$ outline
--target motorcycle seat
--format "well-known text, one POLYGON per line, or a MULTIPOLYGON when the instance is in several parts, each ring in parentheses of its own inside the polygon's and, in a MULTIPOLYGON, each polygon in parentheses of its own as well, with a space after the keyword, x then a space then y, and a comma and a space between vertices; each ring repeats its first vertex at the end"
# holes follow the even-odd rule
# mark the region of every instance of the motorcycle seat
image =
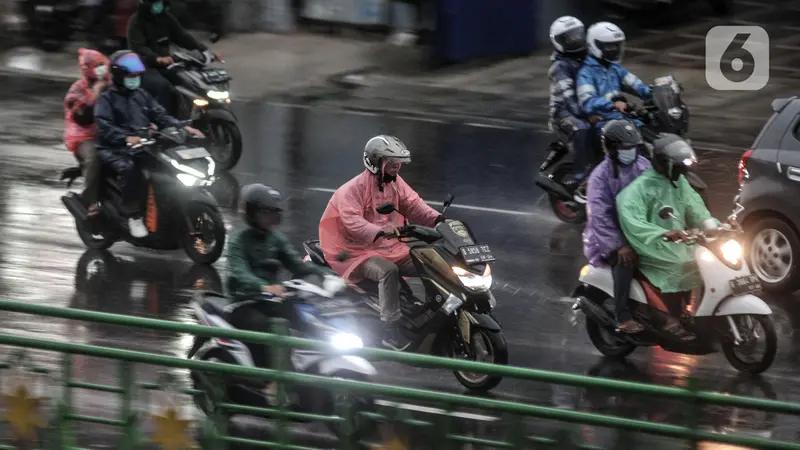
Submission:
POLYGON ((209 313, 220 317, 229 322, 230 315, 235 308, 236 301, 217 293, 207 292, 203 294, 203 300, 201 304, 202 309, 209 313))

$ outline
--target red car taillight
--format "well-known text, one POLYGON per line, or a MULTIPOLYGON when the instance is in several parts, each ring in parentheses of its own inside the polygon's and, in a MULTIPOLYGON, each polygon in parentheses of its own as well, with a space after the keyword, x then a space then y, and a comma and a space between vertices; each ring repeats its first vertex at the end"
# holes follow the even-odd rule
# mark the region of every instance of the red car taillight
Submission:
POLYGON ((746 170, 748 161, 752 154, 754 149, 749 149, 744 153, 740 159, 738 167, 738 183, 740 184, 743 182, 745 170, 746 170))

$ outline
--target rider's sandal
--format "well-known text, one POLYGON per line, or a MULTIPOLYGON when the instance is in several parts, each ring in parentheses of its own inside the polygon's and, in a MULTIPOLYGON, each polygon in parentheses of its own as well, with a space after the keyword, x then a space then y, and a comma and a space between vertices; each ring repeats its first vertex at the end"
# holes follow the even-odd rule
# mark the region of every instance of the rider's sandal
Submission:
POLYGON ((664 330, 678 338, 680 340, 686 342, 692 341, 696 339, 696 336, 688 332, 678 321, 673 319, 668 322, 664 327, 664 330))
POLYGON ((637 334, 645 330, 645 327, 640 323, 633 320, 629 320, 618 326, 617 331, 618 332, 626 334, 637 334))

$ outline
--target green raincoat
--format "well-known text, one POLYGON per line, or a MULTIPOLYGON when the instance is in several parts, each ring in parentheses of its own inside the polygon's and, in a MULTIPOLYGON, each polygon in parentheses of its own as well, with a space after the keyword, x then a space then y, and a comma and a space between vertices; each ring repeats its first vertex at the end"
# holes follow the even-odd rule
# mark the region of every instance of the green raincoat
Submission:
POLYGON ((682 243, 665 242, 662 235, 670 231, 685 229, 681 223, 671 218, 665 220, 660 218, 658 212, 665 205, 673 206, 675 216, 682 221, 690 228, 700 228, 703 221, 712 217, 699 195, 690 185, 684 176, 679 177, 676 189, 670 181, 650 168, 619 193, 616 202, 620 225, 626 239, 639 256, 639 268, 649 282, 665 293, 689 291, 701 285, 702 281, 693 254, 693 247, 682 243))

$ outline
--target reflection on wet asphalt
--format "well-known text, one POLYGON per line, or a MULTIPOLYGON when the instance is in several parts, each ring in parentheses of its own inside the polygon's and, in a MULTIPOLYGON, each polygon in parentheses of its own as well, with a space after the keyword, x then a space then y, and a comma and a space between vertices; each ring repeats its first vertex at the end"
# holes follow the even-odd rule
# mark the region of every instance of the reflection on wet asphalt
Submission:
MULTIPOLYGON (((273 185, 287 193, 289 208, 282 227, 296 245, 316 234, 317 224, 331 191, 362 170, 361 153, 365 140, 382 132, 400 137, 413 152, 413 162, 401 174, 426 200, 441 201, 449 191, 457 197, 448 215, 468 222, 480 239, 492 245, 498 260, 493 271, 496 278, 497 316, 506 330, 512 365, 680 386, 689 375, 699 378, 705 388, 800 402, 793 335, 797 317, 791 316, 791 298, 772 302, 779 323, 780 345, 777 361, 766 377, 755 381, 739 377, 720 354, 700 357, 673 354, 657 349, 638 349, 625 364, 603 361, 588 340, 581 321, 573 327, 571 304, 562 300, 573 288, 582 263, 581 228, 560 223, 552 214, 542 192, 531 183, 534 171, 542 161, 549 135, 537 132, 459 125, 309 109, 302 107, 251 104, 239 108, 246 149, 233 177, 223 178, 212 190, 227 208, 235 204, 238 185, 258 181, 273 185)), ((192 265, 182 252, 155 252, 117 243, 109 252, 87 251, 75 233, 73 220, 58 199, 65 190, 54 180, 59 169, 72 162, 69 153, 52 149, 8 146, 3 149, 0 190, 0 294, 13 300, 181 321, 194 321, 187 306, 194 288, 219 289, 227 269, 224 258, 213 268, 192 265)), ((183 356, 192 342, 185 336, 6 313, 3 328, 14 334, 172 354, 183 356)), ((681 406, 625 395, 588 391, 505 379, 493 393, 496 398, 583 410, 595 410, 661 422, 680 423, 681 406)), ((729 408, 715 408, 705 414, 706 425, 733 431, 766 434, 781 440, 794 440, 797 422, 787 418, 757 417, 729 408)), ((700 173, 712 187, 710 196, 715 216, 728 215, 734 193, 737 155, 700 151, 700 173)), ((378 381, 455 392, 461 391, 451 373, 381 363, 378 381)), ((79 356, 74 369, 83 381, 116 384, 116 368, 105 362, 79 356)), ((608 444, 603 430, 581 429, 589 438, 608 444)), ((139 367, 141 380, 152 379, 155 368, 139 367)), ((55 364, 55 355, 42 354, 37 361, 55 364)), ((229 225, 239 224, 229 208, 224 216, 229 225)), ((87 395, 94 406, 110 403, 87 395)))

